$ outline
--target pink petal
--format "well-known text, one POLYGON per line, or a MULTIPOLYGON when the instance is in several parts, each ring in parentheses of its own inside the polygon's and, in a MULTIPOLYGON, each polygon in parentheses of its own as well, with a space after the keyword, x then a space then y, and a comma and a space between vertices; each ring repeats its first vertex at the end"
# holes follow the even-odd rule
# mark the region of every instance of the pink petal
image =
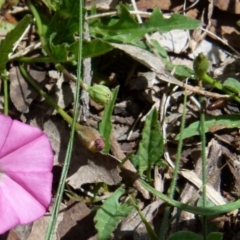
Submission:
POLYGON ((8 116, 0 115, 0 234, 19 224, 26 224, 31 222, 42 216, 46 211, 50 203, 51 199, 52 175, 51 171, 53 163, 53 152, 49 141, 46 135, 40 130, 20 122, 11 120, 8 116))
POLYGON ((0 210, 1 216, 0 221, 0 234, 1 234, 18 224, 27 224, 35 220, 44 215, 46 211, 46 207, 41 205, 36 199, 23 188, 6 175, 1 173, 0 180, 0 210))
POLYGON ((9 133, 9 131, 12 125, 12 119, 8 117, 7 117, 4 115, 0 114, 0 121, 2 128, 1 126, 0 142, 0 156, 1 154, 1 153, 3 146, 6 141, 7 137, 9 133))
POLYGON ((41 173, 23 173, 17 172, 19 173, 11 172, 6 172, 4 173, 29 193, 42 205, 47 209, 51 201, 51 197, 52 181, 53 176, 51 172, 41 173))
POLYGON ((0 166, 3 172, 9 172, 7 171, 15 172, 44 172, 52 170, 53 160, 53 155, 50 143, 45 134, 42 133, 42 135, 28 143, 17 149, 0 158, 0 166))
POLYGON ((29 143, 40 136, 44 133, 39 129, 20 122, 15 120, 13 120, 9 117, 1 114, 0 117, 1 128, 0 141, 0 158, 5 155, 23 146, 28 143, 29 143))

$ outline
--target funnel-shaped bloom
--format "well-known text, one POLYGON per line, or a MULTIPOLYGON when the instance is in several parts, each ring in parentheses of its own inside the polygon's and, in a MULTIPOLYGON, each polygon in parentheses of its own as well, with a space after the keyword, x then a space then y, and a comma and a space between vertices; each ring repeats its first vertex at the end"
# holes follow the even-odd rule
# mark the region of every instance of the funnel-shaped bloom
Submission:
POLYGON ((52 175, 51 171, 53 163, 53 154, 51 146, 47 137, 41 130, 12 119, 4 115, 0 115, 0 234, 19 224, 27 224, 44 215, 50 203, 51 199, 52 175))

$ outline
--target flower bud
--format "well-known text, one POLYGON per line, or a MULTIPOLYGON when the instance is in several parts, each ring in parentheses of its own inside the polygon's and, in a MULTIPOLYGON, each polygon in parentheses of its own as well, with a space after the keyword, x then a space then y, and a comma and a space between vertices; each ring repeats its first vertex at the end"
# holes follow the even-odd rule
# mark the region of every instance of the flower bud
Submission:
POLYGON ((82 144, 88 149, 92 152, 99 152, 103 150, 105 146, 104 140, 103 139, 100 135, 98 131, 90 127, 83 126, 82 125, 81 130, 77 131, 77 135, 82 144))
POLYGON ((203 53, 200 53, 194 60, 194 70, 196 74, 199 78, 202 78, 203 75, 207 73, 209 67, 209 63, 207 58, 205 57, 203 53))
POLYGON ((96 102, 97 103, 104 106, 108 104, 111 101, 112 97, 112 93, 108 87, 101 85, 94 85, 92 86, 88 86, 86 89, 86 91, 88 91, 90 98, 96 102))

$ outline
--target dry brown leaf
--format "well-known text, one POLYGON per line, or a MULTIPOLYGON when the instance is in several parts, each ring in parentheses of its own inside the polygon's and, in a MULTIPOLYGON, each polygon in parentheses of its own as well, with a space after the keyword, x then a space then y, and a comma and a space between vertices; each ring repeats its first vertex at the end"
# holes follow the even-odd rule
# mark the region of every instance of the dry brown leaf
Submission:
POLYGON ((224 11, 227 11, 235 14, 239 14, 240 12, 240 2, 235 0, 213 0, 215 6, 224 11))
MULTIPOLYGON (((212 139, 208 145, 207 174, 208 178, 207 189, 207 195, 209 199, 213 202, 220 204, 226 203, 225 199, 221 197, 220 188, 220 176, 221 174, 220 169, 222 165, 222 155, 221 146, 216 140, 212 139)), ((201 176, 201 158, 200 151, 198 150, 190 154, 195 161, 195 166, 194 173, 190 174, 194 176, 190 179, 190 175, 185 175, 184 177, 189 180, 192 184, 187 183, 181 194, 180 198, 181 202, 193 205, 197 202, 200 196, 200 192, 199 188, 200 182, 196 188, 196 182, 201 180, 196 178, 201 176), (195 178, 195 180, 192 179, 195 178)), ((185 211, 181 211, 179 223, 181 224, 182 228, 195 226, 196 220, 196 216, 193 214, 185 211)), ((181 173, 183 174, 184 172, 182 169, 181 173)))
MULTIPOLYGON (((56 83, 51 91, 50 96, 56 103, 58 106, 64 109, 68 108, 74 101, 74 96, 76 85, 76 84, 71 81, 70 82, 65 80, 64 75, 54 70, 53 70, 48 73, 51 80, 56 82, 56 83)), ((53 113, 48 115, 53 115, 57 114, 57 111, 53 109, 52 108, 53 113)))
MULTIPOLYGON (((56 228, 52 239, 55 240, 74 240, 78 239, 85 240, 90 240, 90 239, 94 240, 98 239, 95 237, 96 231, 94 225, 93 219, 94 215, 88 207, 82 202, 73 202, 71 199, 67 205, 61 204, 56 225, 56 228)), ((23 240, 25 239, 30 240, 44 240, 46 234, 50 219, 50 213, 48 216, 44 216, 33 223, 32 229, 30 234, 28 238, 20 238, 23 240)))
POLYGON ((134 59, 152 70, 160 72, 163 70, 165 70, 165 66, 161 59, 156 56, 148 51, 135 46, 124 44, 111 44, 113 47, 121 50, 132 57, 134 59))
POLYGON ((22 240, 22 239, 14 229, 12 229, 8 232, 5 232, 7 233, 1 235, 1 239, 8 240, 22 240))
MULTIPOLYGON (((26 238, 24 239, 31 240, 43 240, 45 239, 45 235, 47 231, 48 226, 50 221, 50 214, 47 215, 35 221, 34 222, 33 224, 31 233, 28 238, 26 238)), ((61 204, 60 207, 60 211, 58 215, 56 225, 56 229, 51 239, 54 240, 60 240, 59 234, 57 230, 57 227, 59 224, 63 219, 64 211, 66 208, 67 207, 63 204, 61 204)))
POLYGON ((81 239, 81 240, 98 239, 95 237, 96 231, 93 220, 94 216, 94 212, 90 212, 92 211, 82 202, 76 202, 70 201, 68 202, 66 211, 63 212, 63 219, 58 225, 57 231, 61 240, 72 240, 81 239))
POLYGON ((31 223, 27 225, 19 225, 14 228, 14 230, 20 239, 24 240, 27 239, 31 232, 31 231, 33 224, 34 223, 31 223))
MULTIPOLYGON (((27 113, 29 111, 29 107, 32 102, 36 97, 38 94, 36 90, 26 82, 26 81, 22 76, 20 72, 18 67, 12 67, 9 72, 10 84, 10 98, 17 110, 23 113, 27 113)), ((44 71, 30 70, 29 74, 39 83, 43 82, 44 78, 45 80, 46 72, 44 71)))
POLYGON ((86 183, 94 183, 103 182, 109 185, 115 185, 120 183, 121 179, 117 166, 121 162, 112 156, 100 153, 96 153, 94 154, 87 150, 83 148, 80 155, 78 161, 71 162, 69 174, 70 175, 67 179, 68 182, 72 187, 77 188, 86 183))
POLYGON ((148 0, 139 0, 137 3, 139 10, 145 10, 152 9, 156 7, 162 10, 169 10, 174 11, 178 9, 182 6, 183 2, 184 1, 178 0, 167 0, 163 1, 155 0, 150 1, 148 0))
MULTIPOLYGON (((117 230, 115 234, 118 238, 125 239, 127 234, 128 238, 134 234, 137 235, 140 231, 142 235, 143 233, 147 236, 148 236, 146 228, 139 215, 137 211, 136 210, 132 213, 122 221, 117 230)), ((151 223, 156 215, 157 210, 160 208, 163 203, 163 201, 161 200, 157 200, 145 207, 142 211, 142 212, 145 217, 147 221, 151 223)))
MULTIPOLYGON (((68 183, 74 188, 79 188, 82 184, 89 183, 94 183, 103 182, 109 185, 113 185, 118 184, 121 180, 117 166, 119 164, 119 160, 110 155, 99 153, 93 153, 88 150, 82 146, 78 138, 75 138, 74 146, 68 176, 68 183)), ((50 139, 53 149, 55 153, 55 165, 61 165, 64 160, 67 146, 69 139, 69 135, 70 129, 65 122, 57 117, 53 117, 42 124, 43 129, 50 139)), ((30 124, 39 126, 38 122, 35 120, 30 124)))

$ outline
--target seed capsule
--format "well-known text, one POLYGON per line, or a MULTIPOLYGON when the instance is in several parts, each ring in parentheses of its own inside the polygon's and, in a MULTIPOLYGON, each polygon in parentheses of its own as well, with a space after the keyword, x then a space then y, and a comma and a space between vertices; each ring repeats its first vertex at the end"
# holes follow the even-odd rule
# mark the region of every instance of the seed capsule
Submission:
POLYGON ((100 135, 98 131, 90 127, 82 126, 81 130, 77 131, 77 135, 82 144, 88 149, 92 152, 99 152, 103 150, 105 146, 104 140, 103 139, 100 135))

